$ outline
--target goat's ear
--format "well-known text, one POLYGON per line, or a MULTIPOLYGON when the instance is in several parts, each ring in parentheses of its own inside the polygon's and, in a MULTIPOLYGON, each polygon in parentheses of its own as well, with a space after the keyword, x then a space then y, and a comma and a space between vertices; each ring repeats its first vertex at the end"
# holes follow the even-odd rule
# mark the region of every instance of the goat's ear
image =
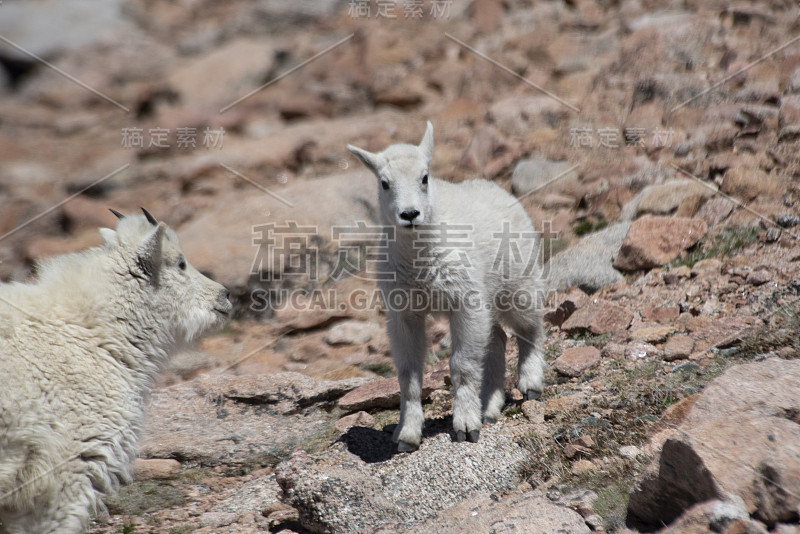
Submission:
POLYGON ((99 231, 104 241, 106 249, 111 249, 116 247, 119 243, 116 231, 109 228, 100 228, 99 231))
POLYGON ((419 148, 423 153, 427 159, 429 166, 432 160, 434 140, 433 135, 433 126, 431 122, 427 120, 427 126, 426 131, 419 146, 419 148))
POLYGON ((349 144, 347 146, 348 150, 352 153, 369 169, 376 175, 379 173, 380 161, 380 156, 349 144))
POLYGON ((137 252, 137 264, 142 272, 146 276, 155 284, 157 283, 162 261, 162 244, 166 226, 164 222, 160 222, 144 239, 140 245, 137 252))

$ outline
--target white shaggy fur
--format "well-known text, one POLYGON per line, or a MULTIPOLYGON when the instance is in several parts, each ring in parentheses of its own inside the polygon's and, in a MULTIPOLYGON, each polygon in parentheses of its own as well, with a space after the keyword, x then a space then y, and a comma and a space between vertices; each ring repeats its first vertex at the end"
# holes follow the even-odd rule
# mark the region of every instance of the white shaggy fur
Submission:
POLYGON ((378 154, 347 146, 377 177, 382 224, 394 226, 394 238, 382 242, 388 255, 380 271, 395 273, 394 280, 379 282, 388 310, 388 333, 402 393, 400 422, 393 436, 399 451, 413 450, 420 444, 424 419, 420 396, 426 348, 425 318, 428 313, 441 311, 442 299, 448 302, 453 348, 450 366, 454 393, 453 424, 457 441, 478 440, 482 419, 492 421, 499 417, 505 401, 504 385, 506 336, 499 322, 504 322, 515 332, 519 347, 519 388, 527 398, 537 398, 542 390, 545 364, 542 357, 543 331, 541 313, 543 280, 537 263, 538 239, 528 215, 514 198, 498 186, 485 180, 474 180, 453 184, 428 176, 433 149, 433 129, 430 121, 420 146, 396 143, 378 154), (398 292, 409 294, 421 292, 431 297, 424 306, 393 306, 398 292), (528 296, 529 300, 514 302, 510 295, 528 296), (446 230, 435 232, 443 223, 446 230))
POLYGON ((117 230, 101 229, 106 246, 51 259, 41 266, 37 283, 0 285, 0 453, 0 533, 76 533, 85 531, 92 513, 103 508, 102 496, 131 480, 131 464, 135 457, 136 436, 142 420, 143 400, 159 368, 171 352, 205 330, 222 324, 231 311, 227 290, 198 272, 184 261, 175 233, 163 223, 152 224, 143 216, 126 216, 119 222, 117 230))

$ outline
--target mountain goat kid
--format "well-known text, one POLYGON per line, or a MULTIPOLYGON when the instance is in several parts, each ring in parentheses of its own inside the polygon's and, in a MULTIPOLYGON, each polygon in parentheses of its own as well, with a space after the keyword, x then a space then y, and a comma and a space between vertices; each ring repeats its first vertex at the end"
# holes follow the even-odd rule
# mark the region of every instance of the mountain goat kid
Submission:
POLYGON ((221 325, 232 310, 227 290, 190 267, 181 251, 175 232, 145 211, 145 216, 121 216, 116 230, 100 228, 106 246, 54 258, 42 265, 36 284, 0 284, 0 458, 0 533, 77 533, 86 530, 91 514, 104 507, 101 497, 131 480, 131 464, 135 457, 136 436, 143 417, 143 399, 169 354, 209 328, 221 325))
POLYGON ((348 145, 348 149, 377 177, 381 220, 386 229, 379 249, 384 255, 377 263, 379 286, 387 311, 387 328, 401 390, 401 414, 393 438, 398 452, 414 451, 420 444, 424 419, 421 401, 422 379, 426 351, 425 318, 430 312, 449 315, 453 352, 450 361, 451 382, 454 390, 453 419, 456 441, 478 441, 482 421, 493 422, 499 417, 505 401, 504 385, 506 336, 500 324, 501 320, 515 331, 519 349, 519 388, 527 399, 535 399, 542 393, 545 364, 542 356, 543 332, 541 308, 543 280, 537 262, 538 237, 526 212, 515 198, 490 181, 477 179, 454 184, 428 176, 433 152, 433 128, 430 122, 419 146, 397 143, 376 154, 348 145))

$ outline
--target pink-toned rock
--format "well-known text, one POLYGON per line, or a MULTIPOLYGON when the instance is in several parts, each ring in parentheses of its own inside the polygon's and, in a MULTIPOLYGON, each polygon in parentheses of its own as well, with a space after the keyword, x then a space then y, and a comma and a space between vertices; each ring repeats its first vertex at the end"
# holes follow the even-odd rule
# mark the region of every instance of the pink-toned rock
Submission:
POLYGON ((674 332, 674 327, 669 325, 660 325, 658 326, 648 326, 637 329, 631 332, 630 336, 633 341, 642 341, 648 343, 662 343, 668 336, 674 332))
POLYGON ((277 322, 281 323, 281 327, 286 330, 307 330, 321 327, 326 325, 338 318, 346 317, 348 315, 334 308, 318 306, 314 303, 301 299, 296 299, 297 306, 288 301, 286 305, 275 310, 274 314, 274 318, 277 322))
POLYGON ((703 220, 686 218, 657 217, 646 215, 633 222, 624 240, 619 253, 614 262, 614 267, 623 270, 631 270, 648 269, 662 265, 677 257, 684 250, 698 242, 707 232, 707 225, 703 220))
POLYGON ((553 364, 556 371, 566 376, 573 377, 578 377, 585 371, 598 364, 601 359, 599 350, 592 346, 581 346, 567 349, 557 358, 553 364))
POLYGON ((649 343, 642 341, 636 341, 627 345, 625 351, 625 358, 629 360, 634 361, 652 357, 658 355, 660 352, 657 347, 649 343))
POLYGON ((600 300, 584 306, 573 313, 561 326, 562 330, 571 333, 584 330, 588 330, 595 334, 615 333, 626 330, 633 319, 633 312, 609 301, 600 300))
POLYGON ((800 384, 800 361, 773 358, 766 361, 735 366, 709 384, 694 403, 676 431, 666 438, 659 454, 631 493, 628 506, 628 519, 637 527, 660 527, 670 523, 692 505, 712 499, 741 499, 748 514, 768 524, 796 520, 800 499, 800 450, 795 446, 800 440, 800 426, 797 421, 800 405, 797 389, 800 384))
POLYGON ((335 424, 336 429, 342 432, 344 432, 353 427, 372 427, 375 422, 374 417, 368 413, 363 411, 358 411, 358 412, 344 416, 338 420, 335 424))
MULTIPOLYGON (((392 377, 373 381, 354 389, 339 399, 338 404, 343 410, 365 410, 375 408, 394 408, 400 405, 400 390, 398 381, 396 377, 392 377)), ((444 379, 438 380, 431 375, 425 375, 423 379, 422 398, 427 398, 434 390, 444 387, 444 379)))
POLYGON ((134 475, 136 480, 141 480, 164 479, 174 477, 180 470, 180 464, 177 460, 156 458, 152 459, 139 458, 135 460, 134 469, 134 475))
POLYGON ((690 336, 684 335, 674 335, 666 343, 663 349, 665 361, 672 361, 680 359, 686 359, 691 355, 694 348, 694 341, 690 336))
POLYGON ((780 184, 774 176, 765 172, 759 168, 739 167, 732 167, 725 171, 721 188, 721 191, 739 200, 745 201, 749 201, 764 195, 776 195, 780 190, 780 184))
POLYGON ((705 202, 694 216, 703 220, 710 226, 714 226, 725 220, 731 213, 735 206, 734 202, 724 197, 714 197, 705 202))
POLYGON ((691 271, 691 275, 694 277, 711 277, 719 275, 722 269, 722 263, 720 260, 713 258, 708 258, 699 261, 692 266, 691 271))
POLYGON ((662 306, 658 307, 653 307, 645 308, 642 313, 642 317, 647 321, 662 322, 670 322, 676 320, 680 314, 680 310, 678 306, 662 306))

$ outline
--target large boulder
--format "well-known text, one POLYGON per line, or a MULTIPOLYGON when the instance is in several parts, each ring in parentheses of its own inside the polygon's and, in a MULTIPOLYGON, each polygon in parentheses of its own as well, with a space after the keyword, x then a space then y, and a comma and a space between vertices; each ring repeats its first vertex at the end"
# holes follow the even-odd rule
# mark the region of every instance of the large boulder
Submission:
POLYGON ((207 466, 254 466, 273 463, 296 448, 311 448, 328 439, 333 432, 334 419, 316 404, 333 401, 348 391, 363 384, 366 380, 358 378, 341 381, 316 380, 297 373, 280 373, 272 375, 241 376, 214 374, 201 375, 194 380, 154 391, 147 407, 146 422, 139 445, 139 456, 146 458, 171 458, 194 465, 207 466))
POLYGON ((800 398, 797 394, 800 384, 800 361, 773 358, 762 362, 746 364, 731 368, 709 385, 695 402, 683 421, 664 443, 658 456, 631 493, 628 508, 628 523, 642 529, 651 530, 672 522, 693 505, 713 499, 741 499, 748 513, 768 525, 778 522, 797 521, 800 501, 800 398))
POLYGON ((708 228, 706 222, 700 219, 677 217, 660 217, 645 215, 632 223, 613 264, 615 268, 622 270, 629 271, 658 267, 678 257, 680 253, 697 243, 706 233, 708 228))
POLYGON ((644 214, 668 215, 678 209, 684 201, 693 197, 704 199, 711 197, 717 191, 717 186, 713 184, 707 184, 691 179, 676 179, 660 184, 655 184, 647 186, 624 206, 620 215, 620 220, 633 220, 638 216, 644 214))
POLYGON ((391 434, 363 427, 353 427, 339 441, 316 457, 300 451, 276 468, 276 475, 283 492, 283 499, 297 509, 303 526, 314 532, 341 533, 371 531, 380 526, 407 524, 430 519, 443 510, 479 493, 506 492, 518 486, 530 454, 520 446, 515 432, 499 424, 484 428, 478 444, 455 443, 441 423, 436 430, 426 426, 426 433, 434 431, 436 435, 426 435, 418 451, 412 454, 392 456, 391 434))

